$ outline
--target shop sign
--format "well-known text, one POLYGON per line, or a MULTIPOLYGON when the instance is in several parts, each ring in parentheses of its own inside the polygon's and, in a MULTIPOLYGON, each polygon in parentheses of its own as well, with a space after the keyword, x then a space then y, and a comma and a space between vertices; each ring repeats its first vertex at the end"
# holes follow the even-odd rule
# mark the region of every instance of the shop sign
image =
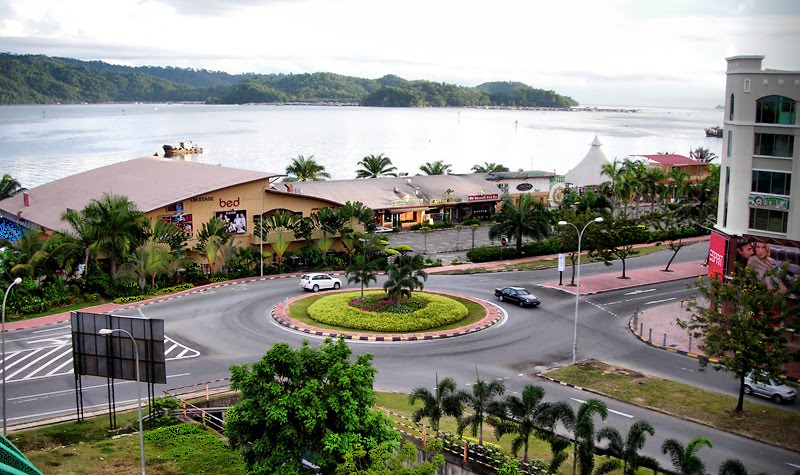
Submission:
POLYGON ((213 196, 205 196, 203 197, 194 197, 190 198, 190 202, 210 202, 214 200, 213 196))
POLYGON ((393 200, 389 203, 393 206, 419 205, 423 204, 423 199, 412 199, 408 198, 410 199, 405 199, 393 200))
POLYGON ((429 200, 429 204, 433 205, 437 204, 454 203, 458 203, 462 202, 462 198, 460 197, 450 197, 452 198, 432 199, 429 200))
POLYGON ((532 184, 528 183, 521 183, 516 186, 516 189, 519 191, 528 191, 532 189, 533 188, 532 184))
POLYGON ((498 200, 500 195, 496 194, 483 194, 481 195, 469 195, 468 197, 468 201, 491 200, 498 200))
POLYGON ((750 194, 748 197, 750 207, 789 210, 789 201, 788 197, 767 196, 765 195, 750 194))
POLYGON ((726 237, 716 232, 712 232, 710 238, 708 260, 708 276, 715 278, 720 278, 724 271, 727 241, 726 237))

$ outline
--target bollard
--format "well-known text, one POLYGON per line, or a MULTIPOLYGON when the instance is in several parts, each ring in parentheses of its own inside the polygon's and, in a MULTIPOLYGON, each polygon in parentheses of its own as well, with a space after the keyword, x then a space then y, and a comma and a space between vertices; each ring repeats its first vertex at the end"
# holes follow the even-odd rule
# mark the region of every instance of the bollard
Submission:
POLYGON ((640 323, 639 334, 640 336, 643 335, 643 323, 640 323))
POLYGON ((468 461, 468 444, 465 440, 464 444, 464 448, 463 459, 464 463, 467 463, 468 461))
POLYGON ((186 418, 187 420, 187 405, 184 401, 182 404, 183 414, 184 421, 186 418))
POLYGON ((684 306, 684 299, 681 299, 680 302, 680 308, 683 308, 684 306))
POLYGON ((692 346, 692 336, 690 333, 688 343, 688 351, 691 352, 692 346))
POLYGON ((209 396, 209 383, 207 382, 206 381, 205 385, 206 401, 209 401, 210 397, 209 396))
POLYGON ((651 343, 652 343, 652 328, 650 328, 649 331, 648 342, 651 343))
POLYGON ((424 448, 426 444, 426 431, 424 427, 423 428, 422 439, 422 444, 424 448))
POLYGON ((663 341, 662 347, 666 348, 666 342, 667 334, 665 333, 664 332, 663 341))

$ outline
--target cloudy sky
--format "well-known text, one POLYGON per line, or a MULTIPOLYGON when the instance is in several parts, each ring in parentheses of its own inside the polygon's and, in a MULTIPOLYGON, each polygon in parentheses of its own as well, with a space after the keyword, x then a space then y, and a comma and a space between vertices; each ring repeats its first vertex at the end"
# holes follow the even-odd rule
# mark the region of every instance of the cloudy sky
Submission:
POLYGON ((299 73, 324 71, 373 79, 387 74, 471 86, 490 81, 517 81, 573 97, 582 104, 617 105, 712 106, 723 102, 725 57, 735 55, 765 55, 765 68, 800 70, 800 0, 493 0, 407 0, 399 1, 351 0, 0 0, 0 51, 23 54, 42 54, 136 66, 145 65, 200 68, 237 73, 299 73))

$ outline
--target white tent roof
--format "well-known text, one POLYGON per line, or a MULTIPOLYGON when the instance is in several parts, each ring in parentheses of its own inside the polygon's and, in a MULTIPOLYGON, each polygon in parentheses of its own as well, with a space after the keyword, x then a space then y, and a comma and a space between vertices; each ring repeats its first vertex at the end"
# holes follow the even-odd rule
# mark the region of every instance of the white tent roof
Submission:
POLYGON ((585 157, 571 170, 565 176, 565 181, 578 187, 598 185, 608 180, 608 177, 602 175, 601 169, 604 164, 610 163, 602 150, 602 145, 597 136, 595 136, 590 148, 585 157))

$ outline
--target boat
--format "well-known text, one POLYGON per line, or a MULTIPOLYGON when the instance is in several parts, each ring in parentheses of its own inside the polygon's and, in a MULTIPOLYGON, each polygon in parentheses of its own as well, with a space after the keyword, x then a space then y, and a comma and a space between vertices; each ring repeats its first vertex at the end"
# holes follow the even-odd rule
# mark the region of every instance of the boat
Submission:
POLYGON ((192 154, 196 154, 203 153, 203 149, 195 145, 190 141, 180 142, 177 147, 167 144, 163 145, 165 157, 192 154))
POLYGON ((706 128, 705 131, 707 137, 711 137, 722 138, 723 136, 723 130, 721 127, 717 126, 711 126, 713 127, 706 128))

